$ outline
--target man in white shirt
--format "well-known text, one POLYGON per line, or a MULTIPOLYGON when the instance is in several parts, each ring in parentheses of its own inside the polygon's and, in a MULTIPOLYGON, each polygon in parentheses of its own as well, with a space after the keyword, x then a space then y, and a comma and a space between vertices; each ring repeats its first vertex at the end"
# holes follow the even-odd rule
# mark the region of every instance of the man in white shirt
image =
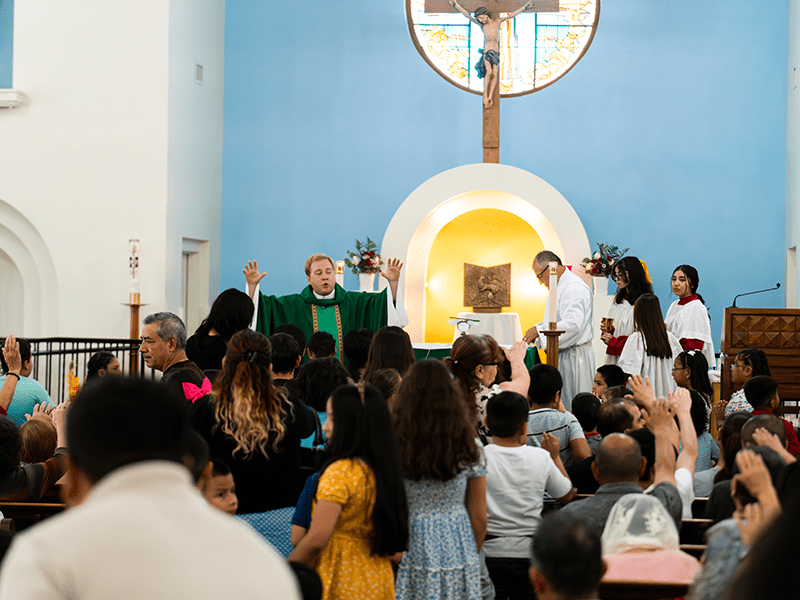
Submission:
MULTIPOLYGON (((595 372, 595 364, 592 346, 593 295, 588 285, 579 277, 563 266, 561 260, 555 253, 545 250, 537 254, 533 262, 533 268, 541 284, 549 288, 549 262, 557 262, 557 329, 565 332, 559 336, 559 363, 558 367, 563 379, 562 401, 567 411, 571 411, 571 403, 574 396, 581 392, 590 392, 595 372)), ((543 321, 526 331, 523 339, 529 343, 538 342, 539 348, 546 348, 546 338, 540 332, 550 326, 547 322, 543 321)), ((549 314, 549 296, 545 308, 545 316, 549 314)))
POLYGON ((567 476, 560 458, 558 439, 544 432, 541 448, 528 446, 526 442, 528 404, 524 396, 514 392, 506 391, 489 398, 486 408, 486 424, 493 436, 493 443, 484 448, 487 463, 486 492, 488 516, 487 533, 483 547, 489 572, 498 598, 529 597, 532 593, 527 575, 531 540, 539 524, 545 492, 565 504, 573 498, 572 484, 567 476))
POLYGON ((157 383, 138 379, 102 378, 86 386, 70 409, 66 424, 71 466, 66 487, 67 501, 78 505, 18 536, 4 562, 0 580, 0 599, 123 599, 184 598, 216 600, 226 598, 299 599, 295 580, 286 562, 247 526, 208 506, 193 486, 190 473, 181 462, 188 435, 188 404, 157 383))

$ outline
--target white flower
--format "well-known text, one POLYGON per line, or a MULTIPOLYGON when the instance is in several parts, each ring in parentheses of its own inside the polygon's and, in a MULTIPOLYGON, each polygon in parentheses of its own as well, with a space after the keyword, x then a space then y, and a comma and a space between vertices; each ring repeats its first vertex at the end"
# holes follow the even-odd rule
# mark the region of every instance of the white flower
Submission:
POLYGON ((355 255, 352 255, 351 260, 351 261, 354 265, 358 265, 361 261, 359 257, 355 255))
POLYGON ((378 266, 379 264, 379 260, 377 257, 373 257, 371 260, 371 264, 374 266, 378 266))
POLYGON ((594 255, 594 259, 599 259, 601 258, 601 254, 598 252, 597 251, 594 255))

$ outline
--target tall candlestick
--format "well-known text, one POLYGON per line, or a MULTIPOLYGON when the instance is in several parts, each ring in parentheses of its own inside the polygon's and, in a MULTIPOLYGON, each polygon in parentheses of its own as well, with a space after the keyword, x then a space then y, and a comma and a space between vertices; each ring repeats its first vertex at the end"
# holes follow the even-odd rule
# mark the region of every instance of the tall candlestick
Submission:
POLYGON ((549 306, 548 319, 551 329, 556 328, 553 324, 557 322, 557 282, 558 262, 553 261, 549 263, 549 298, 548 296, 549 306))
POLYGON ((129 248, 130 252, 129 263, 131 277, 130 282, 130 304, 136 305, 140 304, 139 268, 139 239, 129 239, 129 248))

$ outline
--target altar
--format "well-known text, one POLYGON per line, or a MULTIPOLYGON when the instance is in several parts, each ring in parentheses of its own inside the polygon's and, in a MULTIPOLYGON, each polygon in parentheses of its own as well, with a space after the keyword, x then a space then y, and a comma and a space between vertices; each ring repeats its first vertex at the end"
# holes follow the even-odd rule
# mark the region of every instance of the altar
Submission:
MULTIPOLYGON (((416 361, 428 358, 433 358, 443 360, 449 356, 452 344, 442 343, 414 343, 412 344, 416 361)), ((528 369, 532 368, 536 364, 541 363, 537 349, 532 346, 527 349, 525 360, 525 364, 528 369)), ((511 345, 503 344, 499 344, 503 347, 508 347, 511 345)))
MULTIPOLYGON (((514 312, 502 313, 485 313, 459 312, 457 317, 466 321, 469 325, 468 334, 473 335, 482 334, 491 336, 501 345, 509 346, 516 342, 521 341, 523 334, 519 314, 514 312)), ((454 328, 453 342, 461 333, 457 324, 454 328)))

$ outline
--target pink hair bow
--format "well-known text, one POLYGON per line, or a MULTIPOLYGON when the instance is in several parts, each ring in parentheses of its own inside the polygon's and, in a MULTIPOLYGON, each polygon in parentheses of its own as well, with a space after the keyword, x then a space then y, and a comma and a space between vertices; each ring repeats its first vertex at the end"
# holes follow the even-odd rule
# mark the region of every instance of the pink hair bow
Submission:
POLYGON ((203 381, 201 386, 198 386, 189 382, 183 382, 182 386, 184 394, 187 400, 194 402, 200 398, 210 393, 211 393, 211 381, 206 377, 203 381))

